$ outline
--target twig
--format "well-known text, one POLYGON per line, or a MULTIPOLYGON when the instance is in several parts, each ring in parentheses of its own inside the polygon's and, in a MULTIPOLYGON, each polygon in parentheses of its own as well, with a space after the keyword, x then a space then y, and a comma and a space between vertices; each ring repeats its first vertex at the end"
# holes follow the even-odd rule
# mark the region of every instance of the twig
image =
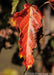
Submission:
POLYGON ((54 32, 44 35, 43 33, 43 36, 51 36, 54 32))
POLYGON ((39 8, 43 7, 44 5, 49 3, 49 1, 47 1, 43 3, 39 8))
POLYGON ((24 75, 25 75, 25 74, 27 70, 25 69, 24 73, 22 74, 24 75))

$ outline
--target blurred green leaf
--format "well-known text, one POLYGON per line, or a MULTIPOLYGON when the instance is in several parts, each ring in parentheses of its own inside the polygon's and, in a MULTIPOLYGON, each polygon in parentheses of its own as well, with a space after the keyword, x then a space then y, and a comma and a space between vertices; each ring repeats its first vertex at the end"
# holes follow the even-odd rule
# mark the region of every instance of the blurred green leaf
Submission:
POLYGON ((19 0, 13 0, 12 5, 12 10, 11 14, 13 14, 16 10, 16 8, 19 2, 19 0))
POLYGON ((54 40, 52 40, 51 43, 52 48, 54 49, 54 40))
POLYGON ((51 41, 51 45, 54 50, 54 36, 50 36, 51 41))

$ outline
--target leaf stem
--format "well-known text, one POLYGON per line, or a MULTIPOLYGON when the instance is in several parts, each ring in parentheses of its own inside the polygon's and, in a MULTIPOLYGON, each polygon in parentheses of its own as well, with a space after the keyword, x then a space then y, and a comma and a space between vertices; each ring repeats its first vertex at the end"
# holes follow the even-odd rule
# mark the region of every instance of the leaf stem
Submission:
POLYGON ((27 70, 25 69, 24 73, 22 74, 24 75, 25 75, 25 74, 27 70))

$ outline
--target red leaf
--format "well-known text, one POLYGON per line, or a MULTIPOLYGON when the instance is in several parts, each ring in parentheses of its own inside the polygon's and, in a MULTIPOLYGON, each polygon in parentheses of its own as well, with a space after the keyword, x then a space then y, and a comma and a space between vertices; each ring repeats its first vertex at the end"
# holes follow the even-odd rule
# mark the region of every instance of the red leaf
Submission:
POLYGON ((23 63, 26 67, 27 71, 31 66, 32 68, 32 66, 34 62, 33 54, 31 53, 33 53, 33 49, 36 48, 37 45, 36 40, 36 35, 38 31, 38 29, 42 27, 42 21, 41 23, 42 18, 41 14, 37 7, 37 6, 34 5, 30 6, 30 4, 26 4, 25 6, 26 6, 22 11, 15 14, 14 17, 13 17, 16 22, 15 24, 20 24, 18 26, 20 30, 21 31, 19 36, 20 38, 19 42, 20 48, 20 50, 19 55, 21 59, 23 57, 24 58, 24 62, 23 63))
POLYGON ((50 2, 54 2, 54 0, 49 0, 50 2))

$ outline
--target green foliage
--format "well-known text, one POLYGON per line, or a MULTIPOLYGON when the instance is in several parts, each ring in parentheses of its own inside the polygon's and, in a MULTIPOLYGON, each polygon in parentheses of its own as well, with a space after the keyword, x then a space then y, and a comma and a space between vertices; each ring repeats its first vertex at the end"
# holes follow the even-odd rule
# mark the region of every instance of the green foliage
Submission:
POLYGON ((13 0, 12 5, 12 10, 11 14, 13 14, 16 10, 16 8, 19 2, 19 0, 13 0))
MULTIPOLYGON (((17 7, 17 11, 19 11, 23 9, 24 8, 24 4, 26 4, 25 0, 20 0, 20 1, 17 7)), ((35 3, 33 2, 37 0, 26 0, 27 2, 33 4, 31 3, 35 3)))
POLYGON ((37 1, 35 0, 27 0, 27 2, 32 4, 34 1, 37 1))
POLYGON ((54 50, 54 36, 49 37, 51 38, 51 45, 54 50))
POLYGON ((52 48, 54 49, 54 40, 52 40, 51 43, 52 48))

